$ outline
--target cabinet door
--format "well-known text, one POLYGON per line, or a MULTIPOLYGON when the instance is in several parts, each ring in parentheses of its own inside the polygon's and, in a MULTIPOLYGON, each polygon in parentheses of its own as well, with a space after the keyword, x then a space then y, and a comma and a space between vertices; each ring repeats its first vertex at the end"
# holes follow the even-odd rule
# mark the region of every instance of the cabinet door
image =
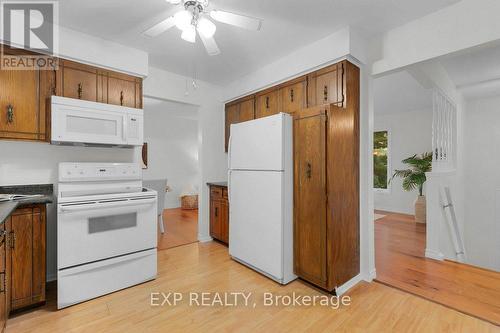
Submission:
POLYGON ((252 120, 256 118, 255 115, 255 101, 253 97, 252 98, 245 100, 240 103, 239 104, 239 122, 242 122, 252 120))
POLYGON ((336 103, 340 105, 343 100, 343 64, 339 63, 320 70, 310 75, 309 84, 309 96, 310 106, 318 106, 320 105, 336 103))
POLYGON ((221 201, 219 200, 211 200, 211 204, 210 225, 210 233, 213 238, 220 240, 222 239, 222 229, 221 216, 222 212, 221 201))
POLYGON ((221 240, 227 244, 229 243, 229 207, 228 200, 224 199, 221 203, 222 216, 221 219, 221 240))
POLYGON ((306 107, 306 97, 307 93, 306 89, 307 85, 307 81, 305 78, 297 82, 293 83, 280 88, 280 95, 282 110, 282 112, 292 114, 306 107))
POLYGON ((40 127, 40 123, 45 121, 45 119, 40 119, 39 104, 39 79, 40 71, 34 70, 0 70, 0 137, 5 138, 23 139, 34 140, 39 139, 40 127))
POLYGON ((256 107, 256 111, 255 118, 260 118, 272 115, 279 113, 279 90, 274 90, 267 93, 257 96, 256 107))
POLYGON ((327 236, 326 231, 326 164, 325 160, 326 150, 326 116, 322 114, 302 118, 298 118, 294 121, 295 133, 295 192, 294 259, 295 271, 297 275, 318 285, 325 286, 327 278, 326 247, 327 236))
POLYGON ((107 82, 107 93, 108 103, 111 104, 125 106, 135 108, 140 108, 140 102, 136 101, 137 95, 136 90, 137 86, 135 78, 126 76, 119 76, 109 75, 107 82))
POLYGON ((98 79, 98 71, 96 68, 89 66, 68 61, 62 61, 61 66, 58 72, 60 85, 58 85, 58 95, 65 97, 85 100, 97 102, 100 102, 102 98, 102 81, 98 79))
POLYGON ((239 122, 239 105, 237 104, 234 104, 226 106, 225 115, 225 150, 227 153, 228 149, 228 146, 230 134, 230 124, 234 124, 239 122))
POLYGON ((41 205, 33 209, 32 226, 32 237, 33 241, 32 246, 32 265, 33 269, 32 286, 32 298, 31 302, 34 303, 43 302, 45 299, 46 273, 46 221, 45 206, 41 205))
POLYGON ((12 239, 11 248, 11 308, 14 310, 31 304, 33 267, 33 259, 32 255, 33 251, 33 240, 32 236, 33 216, 31 209, 18 209, 11 217, 12 239))

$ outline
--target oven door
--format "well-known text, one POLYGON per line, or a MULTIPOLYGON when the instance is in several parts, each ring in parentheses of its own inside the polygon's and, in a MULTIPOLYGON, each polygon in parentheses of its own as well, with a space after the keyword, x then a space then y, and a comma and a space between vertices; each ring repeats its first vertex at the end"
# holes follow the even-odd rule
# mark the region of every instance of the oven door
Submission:
POLYGON ((145 250, 155 248, 157 244, 157 196, 147 196, 145 197, 125 198, 113 200, 91 201, 72 203, 58 203, 58 269, 62 269, 145 250))

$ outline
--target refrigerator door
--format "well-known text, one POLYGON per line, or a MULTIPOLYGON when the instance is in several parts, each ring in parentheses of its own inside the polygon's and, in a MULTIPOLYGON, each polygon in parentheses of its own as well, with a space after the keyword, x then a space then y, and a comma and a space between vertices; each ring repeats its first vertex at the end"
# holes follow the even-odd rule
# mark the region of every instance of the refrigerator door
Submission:
POLYGON ((276 115, 231 125, 231 133, 229 149, 229 169, 236 170, 284 170, 284 165, 283 152, 284 140, 291 140, 291 134, 292 120, 290 115, 282 113, 276 115))
POLYGON ((263 171, 231 171, 229 175, 231 187, 230 196, 229 250, 230 255, 235 259, 265 274, 278 281, 283 279, 283 250, 282 246, 283 238, 283 210, 282 206, 283 190, 283 172, 263 171))

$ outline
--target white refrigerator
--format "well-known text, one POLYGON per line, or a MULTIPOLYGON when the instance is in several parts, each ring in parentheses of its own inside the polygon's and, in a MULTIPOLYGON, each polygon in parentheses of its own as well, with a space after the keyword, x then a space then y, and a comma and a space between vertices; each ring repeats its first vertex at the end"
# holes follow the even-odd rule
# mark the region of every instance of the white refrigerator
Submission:
POLYGON ((231 125, 231 132, 228 155, 229 223, 229 253, 232 258, 282 284, 286 284, 297 278, 293 273, 293 137, 292 133, 293 123, 291 115, 281 113, 276 115, 231 125))

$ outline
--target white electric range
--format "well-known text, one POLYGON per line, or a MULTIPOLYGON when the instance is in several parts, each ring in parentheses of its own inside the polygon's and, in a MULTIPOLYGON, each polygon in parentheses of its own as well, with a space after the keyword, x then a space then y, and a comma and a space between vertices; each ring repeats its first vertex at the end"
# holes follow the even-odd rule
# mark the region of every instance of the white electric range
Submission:
POLYGON ((142 188, 142 171, 140 165, 128 163, 60 163, 59 168, 57 228, 58 304, 59 309, 146 281, 155 279, 157 272, 157 191, 142 188))

